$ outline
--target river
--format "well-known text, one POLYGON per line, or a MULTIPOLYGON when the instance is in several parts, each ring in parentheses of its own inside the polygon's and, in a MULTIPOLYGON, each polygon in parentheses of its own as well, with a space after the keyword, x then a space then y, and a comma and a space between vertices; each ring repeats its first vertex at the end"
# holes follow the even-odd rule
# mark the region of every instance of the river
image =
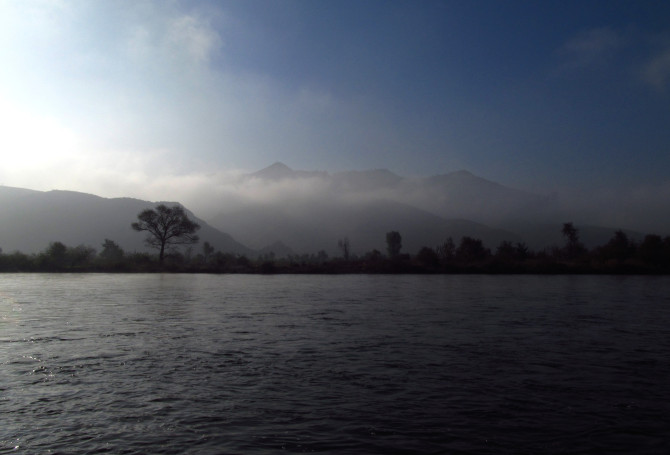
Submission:
POLYGON ((384 453, 409 454, 670 453, 670 277, 603 276, 371 275, 311 276, 136 274, 1 274, 0 279, 0 453, 257 454, 322 452, 335 454, 384 453))

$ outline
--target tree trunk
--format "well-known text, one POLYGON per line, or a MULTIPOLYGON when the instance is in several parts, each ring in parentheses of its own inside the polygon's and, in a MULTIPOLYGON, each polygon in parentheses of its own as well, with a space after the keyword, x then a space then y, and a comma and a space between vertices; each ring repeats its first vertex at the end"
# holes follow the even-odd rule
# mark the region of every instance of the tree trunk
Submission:
POLYGON ((165 244, 163 243, 162 242, 159 257, 159 262, 162 266, 163 263, 164 257, 164 252, 165 244))

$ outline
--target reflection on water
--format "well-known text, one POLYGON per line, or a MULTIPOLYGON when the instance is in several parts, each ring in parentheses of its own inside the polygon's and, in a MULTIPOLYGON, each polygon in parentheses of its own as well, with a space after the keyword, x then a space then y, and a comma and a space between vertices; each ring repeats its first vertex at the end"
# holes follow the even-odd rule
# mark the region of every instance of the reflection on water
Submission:
POLYGON ((0 453, 245 453, 308 452, 349 453, 668 453, 667 429, 670 425, 670 328, 670 279, 664 277, 400 276, 278 276, 0 274, 0 453))

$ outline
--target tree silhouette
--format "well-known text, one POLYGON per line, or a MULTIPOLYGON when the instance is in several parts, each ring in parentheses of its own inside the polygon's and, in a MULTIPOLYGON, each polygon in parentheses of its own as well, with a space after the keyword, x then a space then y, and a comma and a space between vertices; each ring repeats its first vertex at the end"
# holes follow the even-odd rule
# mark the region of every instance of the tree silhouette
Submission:
POLYGON ((186 214, 183 208, 177 205, 170 207, 162 204, 153 209, 147 209, 138 214, 139 221, 131 224, 132 229, 139 231, 146 231, 148 234, 145 241, 150 247, 159 249, 159 261, 162 265, 164 258, 164 254, 166 246, 197 243, 199 239, 194 233, 201 227, 198 224, 190 220, 186 214))
POLYGON ((123 249, 115 242, 109 239, 105 239, 102 245, 103 249, 99 254, 100 258, 104 261, 109 263, 114 262, 119 262, 123 259, 124 253, 123 249))
POLYGON ((659 235, 653 234, 647 234, 638 249, 638 254, 641 260, 649 265, 658 266, 663 264, 664 260, 668 260, 664 251, 665 249, 663 240, 659 235))
POLYGON ((513 262, 516 258, 516 249, 511 241, 502 241, 497 248, 495 254, 496 259, 500 260, 504 262, 513 262))
POLYGON ((210 257, 214 252, 215 251, 214 247, 211 246, 209 242, 205 241, 202 248, 205 263, 207 263, 210 257))
POLYGON ((440 259, 443 264, 447 264, 453 261, 455 257, 456 247, 452 237, 450 237, 445 240, 445 242, 440 245, 435 249, 440 259))
POLYGON ((386 234, 386 239, 388 256, 392 259, 398 257, 399 254, 402 247, 402 238, 400 234, 396 231, 391 231, 386 234))
POLYGON ((524 260, 528 259, 531 254, 529 249, 527 245, 523 242, 518 242, 514 245, 516 245, 516 256, 518 260, 524 260))
POLYGON ((456 258, 460 263, 467 264, 482 261, 490 255, 490 250, 484 247, 482 240, 467 236, 463 236, 456 251, 456 258))
POLYGON ((338 240, 338 247, 342 250, 345 261, 349 261, 350 247, 350 243, 348 237, 344 237, 344 239, 342 239, 338 240))
POLYGON ((423 246, 419 251, 416 256, 417 261, 423 265, 430 268, 436 268, 440 265, 440 260, 438 254, 431 248, 423 246))
POLYGON ((368 261, 377 262, 381 260, 382 258, 382 254, 379 250, 375 249, 372 250, 367 252, 366 252, 364 256, 364 260, 368 261))
POLYGON ((574 226, 572 222, 568 222, 563 224, 561 233, 565 236, 568 243, 576 243, 579 241, 578 236, 578 230, 574 226))
POLYGON ((622 230, 617 230, 612 238, 608 242, 608 243, 598 249, 599 254, 601 259, 605 261, 610 261, 623 262, 632 257, 635 252, 636 246, 622 230))
POLYGON ((506 263, 526 260, 529 255, 529 248, 522 242, 513 243, 510 241, 502 241, 497 248, 495 254, 496 259, 506 263))
POLYGON ((66 267, 67 261, 67 246, 59 241, 51 242, 45 252, 40 255, 42 259, 42 264, 47 267, 53 269, 57 269, 66 267))
POLYGON ((90 265, 93 259, 96 255, 95 249, 91 247, 83 245, 79 245, 75 247, 67 249, 67 254, 69 257, 69 265, 72 267, 84 267, 90 265))
POLYGON ((574 226, 572 222, 564 223, 561 233, 566 237, 566 245, 565 250, 566 254, 569 259, 573 259, 582 254, 586 251, 585 246, 579 241, 578 230, 574 226))

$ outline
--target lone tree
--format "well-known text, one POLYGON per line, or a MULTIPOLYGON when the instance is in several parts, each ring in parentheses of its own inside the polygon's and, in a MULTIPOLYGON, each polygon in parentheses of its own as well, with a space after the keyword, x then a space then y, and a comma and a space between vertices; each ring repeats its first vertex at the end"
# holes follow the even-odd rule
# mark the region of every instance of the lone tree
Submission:
POLYGON ((198 243, 199 237, 193 234, 201 227, 196 223, 191 221, 185 213, 183 208, 177 205, 170 207, 162 204, 153 209, 147 209, 141 212, 138 216, 139 221, 131 224, 132 229, 139 231, 147 231, 148 235, 145 241, 150 247, 159 249, 159 261, 162 265, 166 246, 198 243))

